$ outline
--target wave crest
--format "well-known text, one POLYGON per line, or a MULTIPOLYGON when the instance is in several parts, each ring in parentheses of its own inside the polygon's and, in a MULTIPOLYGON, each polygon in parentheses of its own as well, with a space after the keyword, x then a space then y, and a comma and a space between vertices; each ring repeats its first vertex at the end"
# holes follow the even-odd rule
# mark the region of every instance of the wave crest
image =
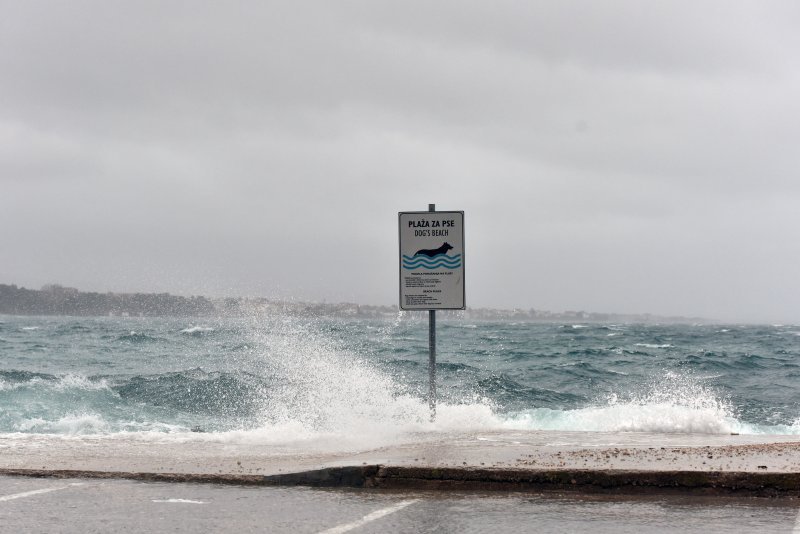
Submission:
POLYGON ((505 425, 514 428, 525 428, 541 430, 560 430, 623 432, 644 432, 706 434, 754 433, 753 427, 739 421, 730 402, 717 396, 714 391, 693 375, 667 372, 644 386, 641 393, 622 396, 612 393, 606 397, 605 404, 568 410, 541 408, 520 412, 509 417, 505 425))

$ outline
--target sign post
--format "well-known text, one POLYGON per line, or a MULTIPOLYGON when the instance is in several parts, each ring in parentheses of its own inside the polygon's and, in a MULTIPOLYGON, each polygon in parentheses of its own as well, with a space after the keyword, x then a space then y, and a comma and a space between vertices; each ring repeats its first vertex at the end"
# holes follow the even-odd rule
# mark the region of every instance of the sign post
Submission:
POLYGON ((436 361, 436 309, 465 309, 464 258, 464 211, 435 211, 435 204, 429 204, 428 212, 399 212, 399 233, 400 255, 399 261, 400 281, 400 310, 428 310, 429 316, 429 402, 432 422, 436 417, 435 365, 436 361))

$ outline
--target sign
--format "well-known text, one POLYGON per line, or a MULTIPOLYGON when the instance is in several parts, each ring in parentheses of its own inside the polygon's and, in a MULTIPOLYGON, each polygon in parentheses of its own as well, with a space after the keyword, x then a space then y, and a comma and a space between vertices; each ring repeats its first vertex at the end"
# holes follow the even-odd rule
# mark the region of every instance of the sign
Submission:
POLYGON ((399 212, 399 236, 400 310, 465 309, 464 256, 464 211, 429 211, 425 212, 399 212))

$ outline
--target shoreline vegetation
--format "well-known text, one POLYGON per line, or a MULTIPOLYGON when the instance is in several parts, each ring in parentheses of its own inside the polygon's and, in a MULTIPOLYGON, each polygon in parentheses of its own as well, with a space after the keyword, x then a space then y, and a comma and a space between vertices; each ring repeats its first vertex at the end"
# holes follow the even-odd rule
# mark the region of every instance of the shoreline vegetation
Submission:
MULTIPOLYGON (((396 306, 367 305, 351 303, 306 302, 255 297, 234 297, 212 298, 201 296, 183 296, 166 293, 108 293, 86 292, 56 284, 48 284, 37 290, 0 283, 0 314, 11 315, 44 316, 194 317, 232 317, 266 313, 271 314, 366 318, 412 316, 410 312, 400 313, 396 306)), ((649 314, 623 314, 576 311, 555 312, 535 309, 513 309, 467 308, 466 310, 440 311, 440 316, 482 321, 502 321, 616 323, 707 323, 713 321, 688 317, 666 317, 649 314)))

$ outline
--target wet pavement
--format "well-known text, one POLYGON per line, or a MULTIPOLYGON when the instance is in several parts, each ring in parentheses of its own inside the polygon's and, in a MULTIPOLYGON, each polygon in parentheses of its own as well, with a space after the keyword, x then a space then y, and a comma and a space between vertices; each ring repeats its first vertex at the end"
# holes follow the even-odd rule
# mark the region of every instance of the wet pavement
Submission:
POLYGON ((58 532, 69 533, 104 532, 181 532, 368 533, 395 533, 548 532, 635 533, 668 532, 728 533, 733 532, 788 533, 799 532, 797 500, 665 497, 617 498, 494 492, 410 492, 338 489, 247 487, 232 485, 153 483, 119 480, 70 479, 66 480, 0 477, 0 532, 58 532))
POLYGON ((67 436, 32 434, 0 434, 0 468, 87 470, 254 475, 269 475, 330 467, 368 465, 543 469, 631 469, 653 471, 677 470, 770 473, 800 473, 800 444, 797 436, 719 435, 697 435, 630 433, 513 431, 489 431, 465 433, 419 433, 395 444, 350 451, 337 450, 334 444, 297 443, 294 447, 270 445, 236 436, 201 435, 157 435, 67 436))
POLYGON ((335 443, 309 443, 275 446, 240 435, 154 435, 68 436, 33 434, 0 434, 0 475, 15 475, 98 478, 125 478, 133 480, 274 485, 346 486, 418 490, 577 491, 587 493, 649 493, 711 495, 800 497, 800 447, 795 436, 693 435, 664 434, 517 431, 488 431, 484 432, 430 433, 407 436, 399 443, 360 450, 344 451, 335 449, 335 443))

